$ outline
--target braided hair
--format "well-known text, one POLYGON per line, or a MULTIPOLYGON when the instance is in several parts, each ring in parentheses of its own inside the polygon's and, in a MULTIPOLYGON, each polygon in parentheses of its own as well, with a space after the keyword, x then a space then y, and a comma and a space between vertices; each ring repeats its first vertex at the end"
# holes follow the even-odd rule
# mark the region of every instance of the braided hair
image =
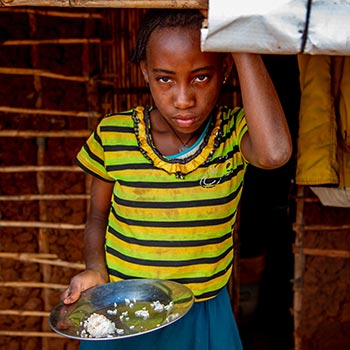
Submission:
POLYGON ((196 29, 201 29, 204 17, 199 10, 185 9, 187 10, 152 9, 147 13, 144 19, 137 38, 136 45, 132 54, 131 61, 137 64, 146 59, 146 50, 150 36, 157 28, 173 28, 196 29))

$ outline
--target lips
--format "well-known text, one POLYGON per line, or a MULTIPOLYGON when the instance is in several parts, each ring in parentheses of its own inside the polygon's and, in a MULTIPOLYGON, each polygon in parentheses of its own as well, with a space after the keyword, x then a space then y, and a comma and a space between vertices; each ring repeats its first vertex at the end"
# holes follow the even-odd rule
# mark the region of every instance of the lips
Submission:
POLYGON ((176 123, 179 127, 186 128, 190 127, 194 125, 196 121, 195 119, 176 119, 176 123))
POLYGON ((197 121, 197 118, 196 118, 192 116, 182 116, 180 117, 176 117, 173 119, 174 121, 179 127, 186 128, 193 126, 197 121))

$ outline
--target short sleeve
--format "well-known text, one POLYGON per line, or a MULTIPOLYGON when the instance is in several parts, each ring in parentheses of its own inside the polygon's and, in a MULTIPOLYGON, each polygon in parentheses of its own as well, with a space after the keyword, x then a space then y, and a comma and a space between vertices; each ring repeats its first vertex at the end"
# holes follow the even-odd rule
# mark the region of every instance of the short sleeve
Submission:
POLYGON ((236 127, 236 133, 239 146, 241 143, 241 141, 244 135, 247 131, 248 129, 245 117, 244 109, 242 108, 241 108, 235 117, 236 117, 235 123, 236 127))
POLYGON ((90 174, 102 180, 110 182, 116 181, 110 176, 106 170, 105 164, 104 149, 102 141, 100 134, 100 124, 96 130, 92 133, 86 142, 78 153, 76 157, 76 162, 85 172, 90 174))
MULTIPOLYGON (((238 113, 235 114, 235 123, 236 129, 237 143, 240 150, 241 151, 241 146, 241 142, 243 137, 246 133, 248 131, 248 127, 246 121, 244 110, 243 108, 240 108, 238 112, 238 113)), ((243 153, 242 152, 241 153, 242 157, 246 163, 249 163, 247 159, 245 158, 243 153)))

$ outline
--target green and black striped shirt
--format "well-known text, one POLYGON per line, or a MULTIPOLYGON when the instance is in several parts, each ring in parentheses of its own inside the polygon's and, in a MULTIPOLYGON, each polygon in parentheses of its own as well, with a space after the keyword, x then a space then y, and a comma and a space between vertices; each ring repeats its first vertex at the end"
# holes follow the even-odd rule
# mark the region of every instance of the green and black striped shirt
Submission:
POLYGON ((87 172, 103 180, 115 183, 105 243, 107 265, 111 281, 134 278, 145 278, 168 279, 187 285, 193 292, 197 301, 214 297, 226 284, 230 277, 234 252, 232 234, 236 219, 238 205, 242 191, 243 181, 247 163, 240 152, 240 142, 247 128, 243 110, 239 108, 231 109, 221 107, 216 110, 204 134, 188 151, 189 156, 177 157, 165 157, 153 146, 149 128, 148 111, 141 106, 125 112, 106 116, 77 155, 77 163, 87 172))

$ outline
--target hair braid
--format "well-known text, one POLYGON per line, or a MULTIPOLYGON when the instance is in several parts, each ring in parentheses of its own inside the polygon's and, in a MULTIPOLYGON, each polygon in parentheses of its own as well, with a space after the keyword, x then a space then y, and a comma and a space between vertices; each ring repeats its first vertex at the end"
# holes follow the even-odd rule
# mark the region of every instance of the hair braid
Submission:
POLYGON ((140 28, 136 43, 131 59, 132 62, 139 63, 146 58, 146 50, 149 39, 152 33, 159 28, 182 28, 199 29, 201 28, 204 17, 199 10, 180 10, 158 9, 150 10, 146 15, 140 28))

